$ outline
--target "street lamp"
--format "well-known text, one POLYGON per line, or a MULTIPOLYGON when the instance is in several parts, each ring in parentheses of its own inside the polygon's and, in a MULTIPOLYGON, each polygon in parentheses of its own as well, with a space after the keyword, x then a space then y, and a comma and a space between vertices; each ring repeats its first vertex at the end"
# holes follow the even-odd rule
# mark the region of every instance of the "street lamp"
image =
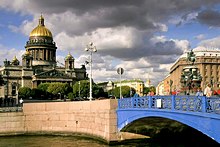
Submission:
POLYGON ((193 51, 191 49, 191 51, 187 53, 187 61, 191 62, 191 65, 189 65, 183 68, 181 75, 181 80, 180 78, 183 87, 184 87, 185 94, 190 94, 191 87, 193 89, 197 88, 201 86, 202 77, 200 73, 199 72, 199 67, 198 69, 195 65, 194 67, 194 62, 196 61, 196 57, 193 51), (188 87, 188 91, 187 93, 187 89, 188 87))
POLYGON ((81 97, 80 94, 80 80, 78 84, 79 84, 79 99, 81 97))
POLYGON ((97 52, 96 46, 93 46, 95 45, 91 42, 90 41, 89 45, 86 46, 85 51, 89 51, 90 53, 90 58, 89 62, 86 63, 89 63, 90 67, 90 95, 89 99, 91 102, 92 98, 92 54, 93 52, 97 52))

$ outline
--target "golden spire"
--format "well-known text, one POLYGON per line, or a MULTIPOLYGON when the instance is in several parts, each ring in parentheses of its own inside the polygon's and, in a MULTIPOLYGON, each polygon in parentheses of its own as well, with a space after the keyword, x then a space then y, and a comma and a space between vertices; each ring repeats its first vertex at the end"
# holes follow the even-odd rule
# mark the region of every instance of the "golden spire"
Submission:
POLYGON ((69 52, 65 59, 67 60, 68 59, 74 59, 73 56, 69 53, 71 52, 69 52))
POLYGON ((52 39, 52 34, 50 30, 45 27, 44 22, 44 17, 42 15, 42 13, 39 19, 39 23, 37 27, 33 29, 31 33, 30 32, 30 37, 39 37, 37 36, 46 37, 51 37, 52 39))
POLYGON ((44 16, 43 18, 42 13, 39 19, 39 26, 44 26, 44 16))
POLYGON ((18 59, 16 57, 15 55, 12 61, 13 63, 13 61, 17 61, 18 59))

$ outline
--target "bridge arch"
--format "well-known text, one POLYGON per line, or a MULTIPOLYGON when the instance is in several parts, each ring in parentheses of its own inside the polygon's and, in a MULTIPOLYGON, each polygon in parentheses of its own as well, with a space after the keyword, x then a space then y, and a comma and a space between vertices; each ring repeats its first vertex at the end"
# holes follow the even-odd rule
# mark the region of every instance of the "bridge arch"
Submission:
POLYGON ((220 120, 219 115, 215 114, 209 114, 209 115, 199 112, 192 112, 174 111, 158 109, 149 109, 147 110, 131 108, 132 109, 121 110, 117 110, 118 122, 118 130, 119 132, 122 128, 136 120, 147 117, 159 117, 166 118, 177 121, 193 128, 201 132, 211 138, 220 143, 220 136, 219 132, 220 128, 220 120))

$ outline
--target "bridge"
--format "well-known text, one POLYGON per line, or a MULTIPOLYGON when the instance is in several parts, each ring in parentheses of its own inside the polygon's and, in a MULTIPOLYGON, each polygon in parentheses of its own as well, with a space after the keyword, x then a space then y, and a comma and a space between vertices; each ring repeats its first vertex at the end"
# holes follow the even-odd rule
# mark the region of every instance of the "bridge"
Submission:
POLYGON ((119 99, 111 99, 88 101, 84 101, 46 102, 24 103, 22 109, 13 109, 4 107, 0 113, 0 135, 17 134, 62 134, 64 133, 69 134, 79 133, 80 134, 87 134, 90 136, 94 136, 103 139, 108 143, 121 140, 122 131, 120 132, 122 128, 136 120, 148 117, 159 117, 171 119, 192 127, 205 134, 220 144, 220 98, 214 98, 207 99, 206 97, 184 96, 148 96, 144 97, 138 97, 119 99))
POLYGON ((220 98, 215 97, 207 98, 204 96, 197 97, 195 96, 187 96, 172 95, 168 96, 153 96, 137 97, 120 99, 118 100, 117 119, 117 126, 119 131, 124 127, 130 123, 141 118, 148 117, 159 117, 166 118, 180 122, 193 128, 201 132, 211 138, 220 143, 220 98))

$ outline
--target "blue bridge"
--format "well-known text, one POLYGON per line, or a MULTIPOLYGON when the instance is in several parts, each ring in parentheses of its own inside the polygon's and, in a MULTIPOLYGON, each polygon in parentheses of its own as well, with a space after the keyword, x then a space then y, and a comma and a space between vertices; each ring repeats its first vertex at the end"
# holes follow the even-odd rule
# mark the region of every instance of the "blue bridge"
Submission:
POLYGON ((193 96, 185 96, 171 95, 169 96, 157 96, 135 97, 129 98, 119 99, 118 104, 117 114, 118 122, 117 121, 118 131, 120 131, 124 127, 130 123, 141 118, 148 117, 159 117, 166 118, 180 122, 193 128, 205 134, 209 137, 220 143, 220 98, 215 97, 207 98, 204 96, 199 97, 193 96))

